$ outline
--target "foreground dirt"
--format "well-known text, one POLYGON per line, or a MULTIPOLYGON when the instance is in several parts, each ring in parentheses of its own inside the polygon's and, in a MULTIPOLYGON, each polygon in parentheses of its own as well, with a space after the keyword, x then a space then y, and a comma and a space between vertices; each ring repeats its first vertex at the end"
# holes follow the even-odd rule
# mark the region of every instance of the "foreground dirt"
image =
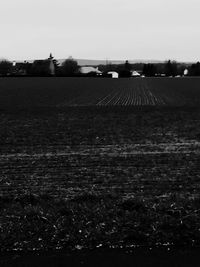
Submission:
POLYGON ((31 252, 27 253, 7 253, 0 257, 0 261, 1 267, 26 267, 24 266, 35 267, 41 266, 44 267, 58 267, 56 266, 62 267, 66 266, 75 267, 91 267, 95 266, 100 267, 119 267, 124 266, 129 267, 133 266, 140 267, 151 267, 155 266, 160 267, 167 267, 169 266, 176 267, 180 266, 185 267, 199 267, 199 249, 184 249, 186 248, 172 250, 160 249, 154 249, 152 250, 145 248, 131 250, 131 249, 108 249, 85 250, 74 252, 69 253, 65 251, 61 251, 57 252, 55 251, 39 253, 35 253, 31 252))
POLYGON ((0 140, 1 144, 0 161, 1 174, 0 179, 0 235, 1 251, 29 250, 31 251, 55 249, 81 250, 87 248, 136 248, 140 246, 157 247, 175 247, 180 246, 195 247, 199 246, 200 240, 200 169, 199 161, 200 153, 200 111, 196 109, 162 109, 140 110, 129 109, 125 110, 101 109, 94 110, 73 108, 65 111, 42 112, 0 113, 0 140))

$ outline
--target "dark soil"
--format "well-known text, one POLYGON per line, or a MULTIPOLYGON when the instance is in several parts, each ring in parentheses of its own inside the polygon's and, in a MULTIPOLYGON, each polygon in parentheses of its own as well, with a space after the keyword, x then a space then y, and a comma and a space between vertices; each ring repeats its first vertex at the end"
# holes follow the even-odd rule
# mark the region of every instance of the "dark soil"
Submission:
POLYGON ((176 267, 199 267, 200 253, 199 255, 200 250, 198 249, 193 250, 183 249, 170 250, 162 249, 155 249, 151 250, 144 248, 145 249, 127 250, 118 250, 112 249, 106 250, 102 249, 89 251, 84 251, 68 253, 64 252, 33 253, 23 254, 6 254, 0 257, 0 263, 1 267, 61 267, 67 266, 74 267, 123 267, 121 266, 130 267, 169 267, 167 266, 176 267))
POLYGON ((134 79, 126 78, 122 79, 96 78, 86 78, 50 77, 10 77, 8 78, 0 78, 0 109, 11 110, 45 108, 53 108, 57 107, 62 108, 72 106, 109 106, 111 105, 136 106, 200 106, 200 80, 198 77, 170 78, 139 78, 134 79))
POLYGON ((98 266, 110 266, 111 259, 117 267, 123 265, 130 266, 135 260, 135 266, 197 266, 194 261, 191 265, 186 265, 198 256, 188 249, 200 246, 200 199, 199 195, 200 185, 200 110, 188 108, 117 109, 118 108, 74 108, 62 110, 41 111, 1 112, 0 117, 0 167, 1 171, 0 182, 0 241, 2 253, 17 251, 47 251, 66 250, 72 253, 68 256, 34 256, 16 258, 12 266, 39 266, 37 262, 42 262, 42 266, 64 266, 66 260, 70 262, 69 266, 91 266, 93 262, 98 266), (183 256, 181 250, 174 255, 172 252, 154 252, 153 257, 151 252, 140 252, 135 256, 121 252, 87 252, 85 257, 83 250, 87 249, 92 250, 96 248, 120 248, 125 249, 139 246, 163 248, 185 247, 188 248, 183 256), (83 255, 83 265, 75 255, 73 251, 78 251, 79 255, 83 255), (169 265, 164 265, 167 257, 169 265))

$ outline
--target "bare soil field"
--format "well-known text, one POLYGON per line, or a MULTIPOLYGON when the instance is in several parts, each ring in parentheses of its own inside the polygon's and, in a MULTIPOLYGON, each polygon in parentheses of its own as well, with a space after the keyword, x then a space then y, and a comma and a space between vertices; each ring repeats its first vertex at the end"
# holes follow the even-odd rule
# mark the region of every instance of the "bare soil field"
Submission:
POLYGON ((175 267, 199 267, 199 249, 178 249, 174 250, 158 249, 151 249, 141 248, 132 250, 130 249, 102 249, 86 251, 82 250, 76 251, 70 253, 65 251, 54 251, 39 253, 40 252, 17 253, 13 254, 7 253, 0 259, 1 267, 41 267, 45 266, 52 267, 64 267, 68 266, 73 267, 113 267, 111 266, 120 267, 124 266, 129 267, 166 267, 170 266, 175 267))
POLYGON ((71 106, 156 106, 199 106, 200 102, 200 78, 134 78, 115 79, 105 78, 86 78, 40 77, 41 78, 34 77, 20 77, 16 78, 0 78, 0 109, 23 109, 40 107, 63 108, 71 106))
POLYGON ((1 178, 0 182, 1 204, 1 250, 23 249, 43 249, 64 248, 77 249, 87 247, 91 248, 101 246, 111 247, 144 246, 157 246, 161 245, 172 246, 184 245, 199 246, 200 229, 199 164, 200 142, 200 111, 196 109, 156 110, 141 111, 133 110, 109 110, 99 109, 95 111, 88 109, 81 110, 74 108, 64 112, 37 112, 1 113, 0 118, 0 132, 1 152, 0 156, 1 178))
MULTIPOLYGON (((1 254, 10 253, 52 251, 66 251, 70 253, 78 251, 98 249, 118 249, 135 251, 140 248, 156 249, 165 248, 166 251, 184 247, 188 250, 194 248, 198 249, 200 244, 200 163, 200 109, 196 106, 185 105, 177 107, 168 105, 144 106, 131 106, 125 107, 116 105, 97 105, 59 108, 53 109, 61 100, 54 102, 51 108, 39 109, 36 99, 27 103, 34 103, 30 111, 25 105, 20 106, 24 100, 18 96, 12 100, 13 88, 0 114, 0 234, 1 254)), ((0 260, 1 266, 8 261, 1 255, 0 260)), ((0 93, 1 97, 5 93, 1 86, 0 93)), ((192 98, 199 102, 198 94, 192 98)), ((137 265, 140 266, 153 266, 154 260, 152 265, 137 265)), ((162 263, 156 266, 166 266, 162 263)), ((23 266, 22 262, 18 265, 23 266)))

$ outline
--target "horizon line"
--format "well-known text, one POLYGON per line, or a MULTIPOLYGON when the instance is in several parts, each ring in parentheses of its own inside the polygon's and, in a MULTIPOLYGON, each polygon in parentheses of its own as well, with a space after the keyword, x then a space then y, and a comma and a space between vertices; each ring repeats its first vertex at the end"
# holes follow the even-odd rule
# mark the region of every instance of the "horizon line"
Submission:
MULTIPOLYGON (((53 56, 54 59, 59 60, 65 60, 71 58, 75 60, 79 60, 79 61, 83 60, 88 61, 99 61, 104 62, 109 64, 111 62, 124 62, 128 60, 129 62, 141 64, 140 63, 150 62, 159 63, 163 63, 169 61, 174 61, 178 63, 195 63, 200 61, 198 60, 179 60, 171 58, 165 59, 126 59, 112 59, 104 58, 106 59, 90 58, 79 58, 70 56, 61 58, 57 58, 53 56)), ((13 62, 21 62, 39 60, 44 60, 48 58, 48 57, 43 58, 39 58, 19 59, 11 59, 4 57, 0 57, 0 60, 7 60, 13 62)))

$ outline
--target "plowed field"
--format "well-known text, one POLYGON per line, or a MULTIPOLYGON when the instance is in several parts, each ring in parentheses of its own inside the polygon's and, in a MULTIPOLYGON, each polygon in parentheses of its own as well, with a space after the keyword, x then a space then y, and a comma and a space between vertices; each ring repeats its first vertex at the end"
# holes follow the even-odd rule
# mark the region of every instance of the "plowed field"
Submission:
POLYGON ((64 111, 19 112, 1 113, 0 118, 0 210, 0 238, 1 250, 25 249, 76 249, 100 247, 104 246, 108 247, 161 246, 196 246, 200 244, 200 199, 199 195, 200 185, 200 111, 196 109, 183 108, 175 109, 152 109, 147 110, 115 109, 71 108, 64 111))
POLYGON ((45 107, 52 107, 63 108, 71 106, 156 106, 199 106, 200 102, 200 78, 152 78, 120 79, 86 78, 63 78, 56 77, 52 78, 0 78, 0 105, 1 109, 7 109, 45 107))

